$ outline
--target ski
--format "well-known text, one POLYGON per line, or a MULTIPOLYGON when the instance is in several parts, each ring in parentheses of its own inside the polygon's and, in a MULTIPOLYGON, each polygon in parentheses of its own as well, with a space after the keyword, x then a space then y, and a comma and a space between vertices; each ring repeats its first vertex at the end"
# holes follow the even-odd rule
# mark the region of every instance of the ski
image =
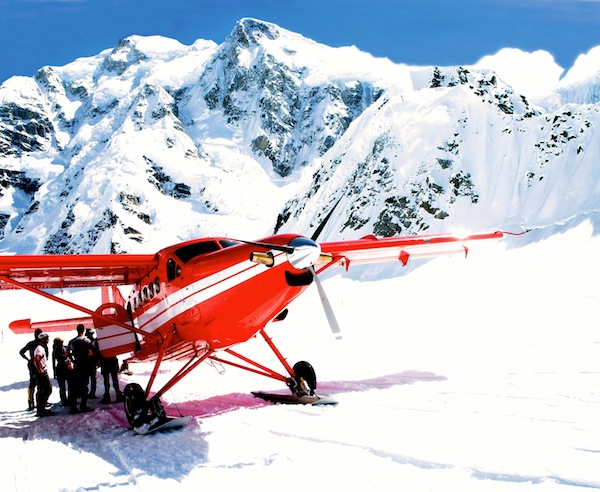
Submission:
POLYGON ((185 417, 174 418, 168 417, 164 420, 157 420, 156 422, 152 422, 133 428, 134 432, 143 435, 166 431, 185 427, 191 420, 191 416, 183 416, 185 417))
POLYGON ((283 394, 259 392, 251 392, 256 397, 272 403, 291 404, 318 405, 336 405, 338 401, 330 397, 323 397, 316 395, 306 395, 300 396, 292 394, 283 394))

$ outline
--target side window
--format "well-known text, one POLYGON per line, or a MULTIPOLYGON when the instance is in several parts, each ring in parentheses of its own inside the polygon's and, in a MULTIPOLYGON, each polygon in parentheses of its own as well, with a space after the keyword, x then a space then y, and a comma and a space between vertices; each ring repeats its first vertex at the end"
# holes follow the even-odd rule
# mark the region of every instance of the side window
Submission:
POLYGON ((181 269, 173 259, 169 259, 167 262, 167 277, 168 281, 172 281, 173 280, 181 275, 181 269))
POLYGON ((159 277, 157 276, 154 281, 155 286, 155 290, 156 294, 160 293, 160 289, 161 290, 159 277))

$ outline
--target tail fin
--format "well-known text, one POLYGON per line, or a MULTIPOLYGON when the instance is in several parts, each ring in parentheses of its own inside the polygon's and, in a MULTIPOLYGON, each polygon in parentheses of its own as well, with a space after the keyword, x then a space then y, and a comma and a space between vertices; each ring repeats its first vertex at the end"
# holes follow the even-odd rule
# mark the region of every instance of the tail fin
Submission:
MULTIPOLYGON (((139 342, 135 333, 127 329, 120 325, 111 324, 103 319, 95 318, 94 323, 96 330, 99 350, 104 357, 110 357, 139 349, 139 342)), ((95 312, 114 319, 126 324, 131 324, 129 315, 123 305, 114 302, 112 303, 103 303, 95 312)))

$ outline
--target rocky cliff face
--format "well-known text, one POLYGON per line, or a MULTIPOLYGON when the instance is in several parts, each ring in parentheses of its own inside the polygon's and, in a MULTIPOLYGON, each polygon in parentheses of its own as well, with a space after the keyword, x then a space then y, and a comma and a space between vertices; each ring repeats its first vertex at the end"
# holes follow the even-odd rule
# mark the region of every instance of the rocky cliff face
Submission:
POLYGON ((307 84, 305 80, 310 68, 294 62, 294 44, 281 39, 280 30, 272 25, 248 20, 238 24, 206 69, 201 81, 204 101, 211 111, 221 111, 227 123, 239 129, 244 135, 255 158, 260 159, 282 177, 287 177, 297 168, 324 154, 344 133, 351 122, 355 119, 381 95, 382 89, 365 80, 328 80, 319 85, 307 84), (284 43, 283 56, 278 56, 282 47, 280 42, 284 43))
POLYGON ((41 68, 34 78, 14 77, 0 86, 0 251, 21 253, 146 252, 193 236, 222 235, 256 238, 276 230, 312 233, 337 203, 336 211, 322 238, 356 237, 371 233, 385 235, 433 232, 460 227, 535 227, 597 210, 598 102, 593 96, 597 80, 578 81, 533 104, 490 71, 396 65, 351 48, 329 48, 265 22, 243 18, 221 45, 201 40, 188 47, 168 38, 132 36, 94 57, 79 59, 66 66, 41 68))

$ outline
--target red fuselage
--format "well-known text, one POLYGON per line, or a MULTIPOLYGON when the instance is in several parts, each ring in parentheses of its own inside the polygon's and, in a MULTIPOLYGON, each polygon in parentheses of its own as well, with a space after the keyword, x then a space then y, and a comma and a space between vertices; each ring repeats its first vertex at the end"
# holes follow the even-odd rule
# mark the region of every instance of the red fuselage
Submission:
MULTIPOLYGON (((206 238, 180 244, 157 253, 157 266, 135 285, 128 300, 127 307, 135 326, 149 334, 159 334, 161 340, 169 340, 170 352, 181 351, 183 346, 205 341, 211 350, 218 350, 246 341, 282 312, 288 304, 305 290, 312 280, 310 272, 295 269, 288 261, 286 253, 273 250, 274 265, 270 267, 250 260, 251 252, 266 252, 268 249, 223 238, 206 238)), ((264 242, 285 245, 298 235, 281 235, 263 239, 264 242)), ((136 356, 143 358, 156 353, 157 347, 152 343, 142 343, 142 348, 136 356)))

